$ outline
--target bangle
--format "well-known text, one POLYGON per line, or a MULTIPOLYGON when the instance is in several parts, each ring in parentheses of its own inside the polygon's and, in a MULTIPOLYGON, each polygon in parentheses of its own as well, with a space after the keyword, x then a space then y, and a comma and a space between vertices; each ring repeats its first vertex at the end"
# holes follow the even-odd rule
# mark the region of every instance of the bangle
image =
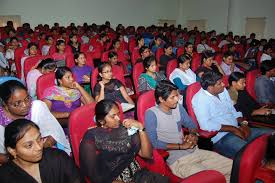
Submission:
POLYGON ((180 144, 178 142, 178 150, 180 150, 180 144))
POLYGON ((248 121, 245 120, 240 123, 242 125, 248 125, 248 121))
POLYGON ((144 131, 145 131, 145 130, 144 126, 143 128, 138 130, 139 132, 144 131))

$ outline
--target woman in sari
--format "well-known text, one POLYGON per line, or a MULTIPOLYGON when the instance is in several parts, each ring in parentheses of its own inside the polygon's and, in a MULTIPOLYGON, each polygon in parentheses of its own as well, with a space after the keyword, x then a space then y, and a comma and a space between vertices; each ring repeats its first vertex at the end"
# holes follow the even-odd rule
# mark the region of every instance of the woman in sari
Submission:
POLYGON ((143 64, 145 72, 141 74, 138 80, 138 88, 139 92, 143 93, 147 91, 154 90, 158 82, 162 80, 165 80, 166 78, 163 74, 156 72, 157 67, 156 62, 156 60, 154 56, 148 56, 150 57, 146 57, 143 61, 143 64))
MULTIPOLYGON (((77 108, 81 106, 81 102, 84 105, 94 101, 92 97, 85 91, 85 89, 76 82, 73 77, 72 72, 68 67, 59 67, 55 73, 57 85, 55 85, 51 87, 46 89, 43 95, 43 101, 45 102, 52 113, 56 118, 68 118, 70 113, 71 112, 77 108)), ((68 121, 69 120, 65 120, 64 123, 61 120, 61 124, 66 126, 68 121)))
POLYGON ((15 80, 10 80, 0 85, 0 96, 2 103, 2 107, 0 107, 0 159, 5 161, 5 156, 6 152, 4 146, 4 128, 12 121, 21 118, 29 119, 36 123, 41 129, 41 135, 45 140, 44 147, 50 147, 55 145, 59 148, 64 150, 69 154, 71 151, 69 143, 66 138, 64 132, 62 128, 58 122, 50 112, 44 102, 37 100, 32 101, 29 95, 25 86, 21 83, 15 80))

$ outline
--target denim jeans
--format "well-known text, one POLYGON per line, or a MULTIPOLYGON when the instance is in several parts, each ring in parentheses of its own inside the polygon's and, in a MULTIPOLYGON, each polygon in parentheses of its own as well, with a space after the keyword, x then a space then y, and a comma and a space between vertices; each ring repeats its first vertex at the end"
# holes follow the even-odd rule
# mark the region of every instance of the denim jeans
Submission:
POLYGON ((252 141, 256 138, 264 134, 269 134, 273 132, 274 131, 273 129, 265 128, 250 128, 251 133, 249 137, 246 139, 242 139, 232 133, 228 133, 217 142, 214 145, 214 149, 219 153, 229 158, 234 158, 234 157, 238 151, 248 143, 252 141))

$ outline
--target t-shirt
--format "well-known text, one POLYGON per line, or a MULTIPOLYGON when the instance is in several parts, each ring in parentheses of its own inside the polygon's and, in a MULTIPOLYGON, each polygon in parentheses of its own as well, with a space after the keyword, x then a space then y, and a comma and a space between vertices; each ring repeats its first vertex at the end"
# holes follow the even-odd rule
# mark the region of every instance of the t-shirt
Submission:
MULTIPOLYGON (((51 148, 47 148, 43 150, 43 154, 42 159, 39 163, 39 167, 41 179, 42 182, 53 183, 80 183, 80 179, 79 172, 74 163, 72 159, 64 152, 60 150, 51 148)), ((16 183, 20 182, 29 183, 38 183, 35 179, 20 167, 12 161, 10 161, 0 167, 0 171, 1 183, 16 183)))
POLYGON ((85 81, 83 81, 83 76, 86 75, 90 77, 92 71, 92 67, 86 65, 82 67, 76 66, 73 67, 72 70, 73 73, 76 78, 76 81, 81 84, 85 81))
MULTIPOLYGON (((123 86, 121 82, 119 80, 115 79, 111 79, 108 83, 105 84, 104 93, 104 99, 110 99, 116 101, 120 103, 128 103, 124 98, 119 88, 123 86)), ((100 92, 101 88, 100 84, 98 82, 95 86, 94 91, 94 96, 98 96, 100 92)))

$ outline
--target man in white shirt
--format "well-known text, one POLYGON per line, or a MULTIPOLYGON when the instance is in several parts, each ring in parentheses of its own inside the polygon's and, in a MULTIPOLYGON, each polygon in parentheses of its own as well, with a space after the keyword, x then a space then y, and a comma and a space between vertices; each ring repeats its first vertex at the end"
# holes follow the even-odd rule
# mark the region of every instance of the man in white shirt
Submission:
POLYGON ((222 80, 222 76, 214 72, 207 72, 202 76, 201 81, 201 85, 202 87, 197 94, 193 97, 192 102, 192 106, 201 129, 208 131, 218 131, 217 135, 211 139, 214 144, 214 148, 221 154, 228 157, 233 158, 238 151, 249 142, 263 134, 270 133, 273 131, 270 129, 254 128, 248 128, 248 122, 243 120, 241 112, 237 112, 234 107, 228 93, 224 88, 224 84, 222 80))
POLYGON ((213 52, 214 54, 215 50, 214 49, 207 45, 207 39, 206 38, 202 38, 201 43, 197 45, 197 53, 201 53, 207 50, 209 50, 213 52))
POLYGON ((265 45, 263 48, 263 52, 264 52, 261 57, 260 62, 261 60, 261 64, 263 61, 269 60, 272 60, 271 53, 272 55, 272 46, 269 44, 265 45))

